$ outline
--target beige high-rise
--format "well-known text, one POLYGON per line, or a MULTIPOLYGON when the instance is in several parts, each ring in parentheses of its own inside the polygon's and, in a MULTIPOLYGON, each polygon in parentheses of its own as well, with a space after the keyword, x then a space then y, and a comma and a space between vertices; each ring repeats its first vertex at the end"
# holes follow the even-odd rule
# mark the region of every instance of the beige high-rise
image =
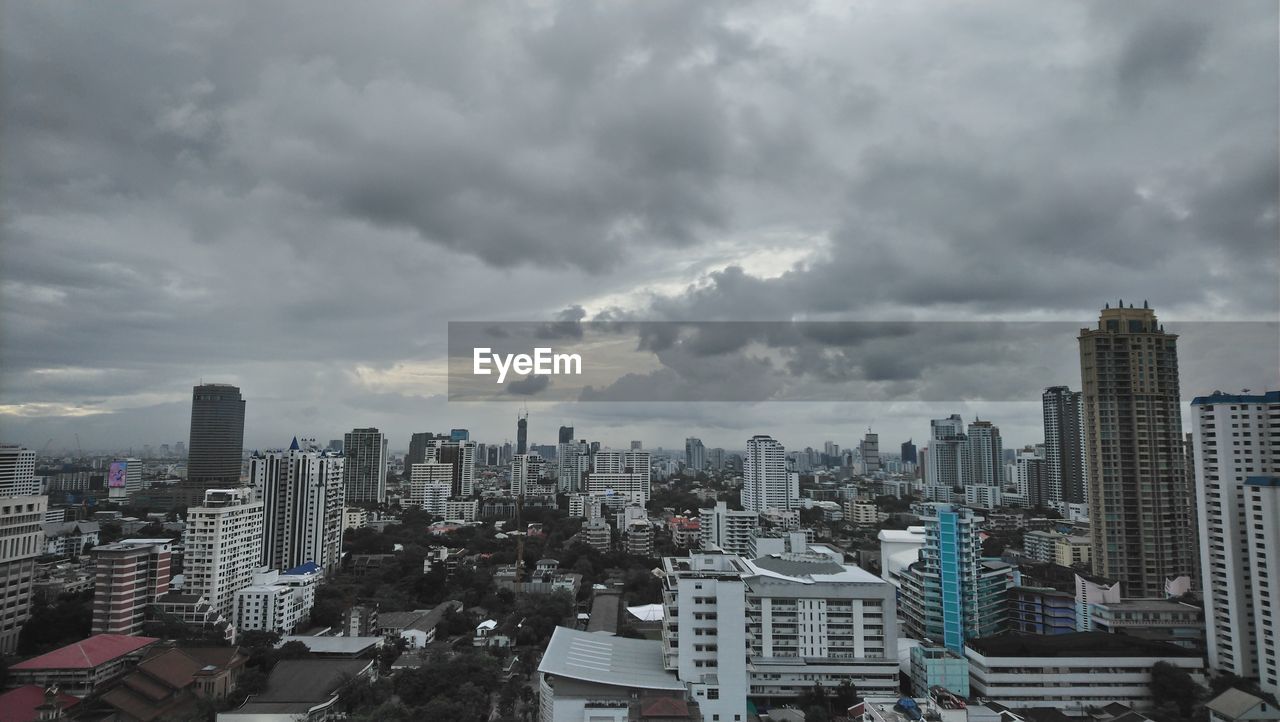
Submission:
POLYGON ((1192 488, 1187 468, 1181 419, 1176 334, 1165 333, 1151 308, 1105 308, 1096 329, 1082 329, 1079 338, 1094 573, 1119 581, 1125 597, 1164 597, 1168 581, 1181 577, 1196 578, 1196 564, 1192 488))

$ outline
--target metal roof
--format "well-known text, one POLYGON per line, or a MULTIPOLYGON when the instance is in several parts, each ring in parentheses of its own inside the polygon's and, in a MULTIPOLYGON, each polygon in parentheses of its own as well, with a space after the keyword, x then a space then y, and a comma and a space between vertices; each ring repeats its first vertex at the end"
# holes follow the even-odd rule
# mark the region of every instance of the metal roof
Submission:
POLYGON ((661 641, 625 638, 599 633, 590 633, 557 626, 539 666, 538 672, 592 682, 631 688, 648 689, 683 690, 684 686, 673 673, 664 669, 661 641))

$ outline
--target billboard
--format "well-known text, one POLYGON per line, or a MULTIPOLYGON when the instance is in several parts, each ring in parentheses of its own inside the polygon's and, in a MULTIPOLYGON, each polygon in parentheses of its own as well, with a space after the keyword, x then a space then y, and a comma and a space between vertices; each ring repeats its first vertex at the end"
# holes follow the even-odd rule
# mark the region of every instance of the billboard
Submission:
POLYGON ((127 461, 116 461, 111 464, 108 476, 108 488, 124 488, 126 485, 127 471, 127 461))

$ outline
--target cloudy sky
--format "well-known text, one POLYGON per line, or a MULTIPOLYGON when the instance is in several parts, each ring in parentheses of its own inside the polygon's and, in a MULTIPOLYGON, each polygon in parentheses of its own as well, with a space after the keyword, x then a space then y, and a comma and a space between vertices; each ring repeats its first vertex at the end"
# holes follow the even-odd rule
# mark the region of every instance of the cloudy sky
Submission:
MULTIPOLYGON (((403 449, 411 431, 467 426, 480 441, 512 438, 518 402, 447 402, 446 331, 448 321, 542 321, 567 318, 699 321, 1091 321, 1105 302, 1148 300, 1167 324, 1213 321, 1276 322, 1279 307, 1277 5, 1249 0, 1222 12, 1205 3, 645 2, 627 3, 3 3, 0 27, 0 438, 33 446, 108 448, 185 440, 192 385, 202 380, 240 384, 247 399, 246 444, 278 446, 295 433, 329 439, 354 426, 382 426, 403 449)), ((550 442, 562 422, 606 443, 678 444, 688 434, 733 449, 752 433, 773 433, 790 446, 852 441, 870 424, 888 445, 926 434, 928 417, 955 412, 995 419, 1013 444, 1039 440, 1038 399, 992 401, 531 403, 532 439, 550 442)), ((1274 355, 1227 353, 1187 362, 1183 398, 1221 387, 1276 385, 1274 355)), ((1018 359, 992 352, 985 377, 1025 377, 1018 359)), ((936 379, 943 362, 905 363, 934 350, 928 342, 902 353, 905 367, 936 379)), ((1036 383, 1080 385, 1068 362, 1036 383)), ((732 362, 713 373, 737 380, 732 362)))

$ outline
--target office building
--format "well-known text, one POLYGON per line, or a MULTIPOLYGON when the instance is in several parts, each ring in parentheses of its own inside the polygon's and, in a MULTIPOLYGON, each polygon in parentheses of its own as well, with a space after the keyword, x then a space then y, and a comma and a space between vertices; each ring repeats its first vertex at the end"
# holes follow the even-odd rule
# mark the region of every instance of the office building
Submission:
POLYGON ((42 526, 47 505, 47 496, 28 495, 0 497, 0 655, 8 655, 16 652, 19 633, 29 617, 36 570, 35 560, 43 551, 44 536, 42 526))
POLYGON ((768 435, 757 435, 748 440, 746 456, 744 460, 743 484, 740 496, 743 509, 759 513, 769 509, 790 510, 798 507, 799 499, 798 480, 793 480, 787 470, 783 445, 768 435))
POLYGON ((558 433, 558 443, 563 444, 570 443, 574 441, 575 428, 571 426, 560 426, 558 433))
POLYGON ((916 446, 911 439, 901 445, 900 451, 901 461, 904 463, 918 464, 918 451, 916 446))
POLYGON ((406 500, 409 505, 416 506, 434 516, 445 516, 447 512, 447 502, 452 494, 454 471, 453 463, 427 462, 413 465, 410 470, 409 491, 406 500))
POLYGON ((1014 709, 1029 707, 1053 708, 1069 714, 1117 702, 1139 711, 1150 710, 1155 704, 1152 685, 1152 670, 1158 662, 1165 662, 1186 670, 1197 683, 1204 683, 1204 662, 1196 652, 1172 645, 1099 632, 1083 632, 1046 636, 1012 633, 972 640, 965 644, 964 653, 970 663, 970 684, 972 694, 1014 709))
POLYGON ((1280 444, 1280 390, 1261 394, 1215 394, 1195 398, 1191 403, 1195 445, 1195 483, 1199 518, 1202 589, 1208 634, 1207 647, 1209 666, 1216 671, 1257 678, 1264 690, 1280 695, 1280 572, 1280 444))
POLYGON ((259 568, 263 548, 264 504, 259 500, 255 501, 252 490, 248 488, 206 490, 202 506, 189 508, 184 541, 185 550, 184 561, 185 592, 205 597, 212 609, 230 618, 235 592, 251 583, 255 571, 259 568))
POLYGON ((1120 582, 1127 597, 1163 597, 1168 584, 1195 577, 1197 562, 1195 551, 1195 521, 1191 517, 1193 491, 1185 456, 1178 381, 1177 335, 1166 333, 1151 309, 1105 308, 1095 329, 1082 329, 1079 336, 1088 480, 1088 501, 1093 543, 1092 558, 1095 572, 1120 582))
POLYGON ((193 388, 186 484, 191 490, 189 494, 192 500, 203 498, 203 489, 237 486, 241 479, 245 402, 238 387, 225 384, 202 384, 193 388))
POLYGON ((1067 386, 1055 386, 1046 389, 1042 396, 1045 441, 1044 448, 1045 466, 1048 488, 1048 503, 1052 505, 1088 503, 1085 469, 1086 459, 1082 417, 1082 392, 1072 392, 1067 386))
POLYGON ((908 635, 918 639, 929 639, 962 654, 964 639, 995 635, 1005 630, 1008 619, 1008 589, 1013 585, 1013 569, 1006 562, 982 558, 980 528, 984 519, 970 509, 946 504, 921 504, 920 511, 926 539, 919 551, 919 559, 899 574, 901 594, 901 616, 908 635))
POLYGON ((802 539, 790 552, 749 560, 737 555, 695 553, 688 557, 663 559, 664 624, 662 629, 664 664, 682 680, 708 719, 747 720, 747 698, 773 707, 793 703, 802 693, 820 683, 829 689, 845 681, 853 682, 860 694, 893 693, 898 688, 898 670, 894 587, 856 566, 843 564, 841 553, 823 545, 805 546, 802 539))
POLYGON ((387 440, 378 428, 355 428, 344 435, 344 476, 345 496, 346 502, 369 502, 384 503, 386 498, 387 440))
POLYGON ((428 442, 426 453, 426 461, 451 465, 453 471, 451 483, 451 496, 458 498, 471 498, 474 494, 475 466, 477 443, 467 440, 456 441, 439 438, 428 442))
POLYGON ((859 446, 859 451, 862 461, 864 474, 872 474, 882 469, 883 465, 879 451, 878 435, 868 431, 865 435, 859 446))
POLYGON ((444 439, 443 435, 437 435, 430 432, 418 432, 412 434, 409 446, 409 449, 404 461, 406 469, 411 469, 413 464, 424 463, 426 460, 427 449, 431 441, 444 439))
POLYGON ((685 469, 695 474, 704 471, 706 467, 706 449, 702 441, 695 437, 690 437, 685 440, 685 469))
POLYGON ((528 415, 527 411, 523 411, 518 415, 517 426, 517 442, 515 452, 517 454, 524 454, 528 453, 528 415))
POLYGON ((171 541, 167 539, 128 539, 116 543, 94 547, 91 552, 94 563, 93 634, 113 634, 136 635, 141 634, 148 607, 169 591, 172 559, 171 541))
POLYGON ((276 450, 253 455, 250 460, 250 480, 263 502, 263 547, 259 564, 273 569, 290 568, 309 562, 317 563, 327 573, 336 569, 340 561, 345 497, 344 457, 320 449, 310 442, 304 448, 295 437, 288 450, 276 450))
POLYGON ((40 482, 34 476, 36 452, 16 445, 0 444, 0 498, 40 495, 40 482))

